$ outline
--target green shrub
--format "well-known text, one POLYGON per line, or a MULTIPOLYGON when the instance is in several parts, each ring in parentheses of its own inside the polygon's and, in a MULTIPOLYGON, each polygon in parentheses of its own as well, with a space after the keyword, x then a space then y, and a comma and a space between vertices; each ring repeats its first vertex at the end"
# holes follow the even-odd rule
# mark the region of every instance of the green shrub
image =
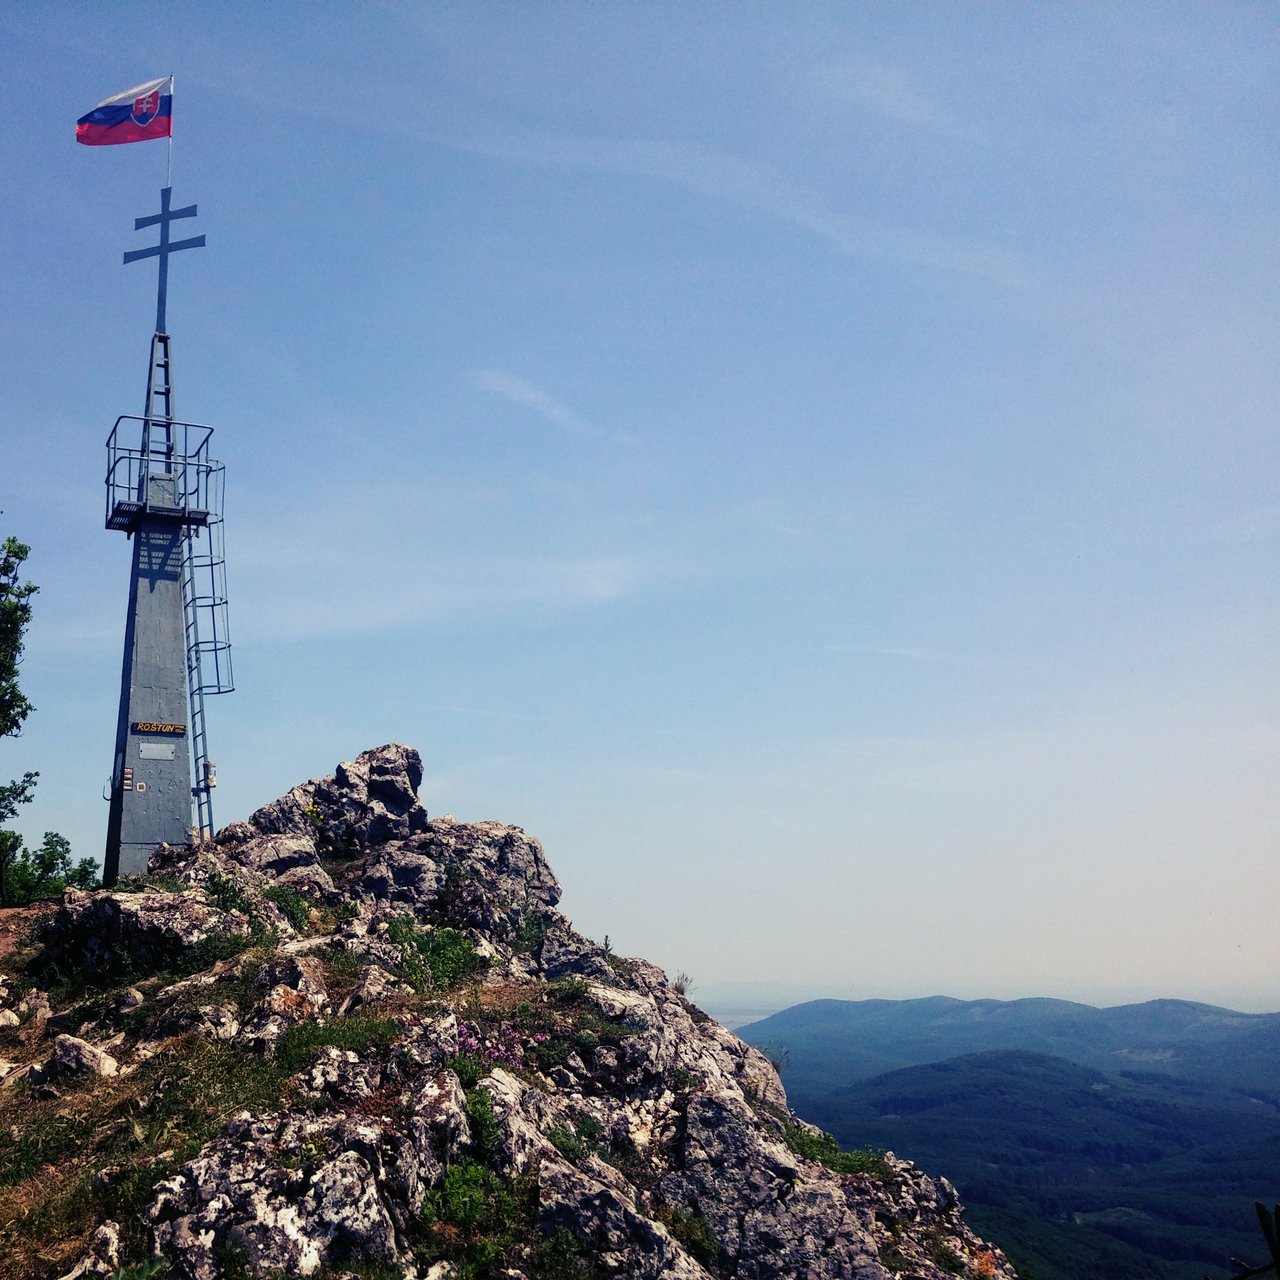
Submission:
POLYGON ((573 1051, 573 1045, 568 1039, 554 1034, 544 1041, 530 1045, 526 1052, 527 1060, 533 1065, 545 1072, 564 1063, 573 1051))
POLYGON ((249 900, 238 882, 215 868, 210 870, 206 878, 205 891, 221 911, 239 910, 248 913, 250 908, 249 900))
POLYGON ((966 1269, 965 1260, 949 1246, 938 1230, 932 1230, 926 1234, 925 1241, 927 1256, 941 1269, 951 1274, 962 1274, 966 1269))
POLYGON ((547 993, 555 1003, 565 1006, 581 1004, 589 995, 590 985, 584 977, 573 975, 548 984, 547 993))
POLYGON ((586 1248, 566 1227, 559 1226, 538 1245, 534 1252, 534 1265, 532 1273, 541 1280, 591 1280, 599 1274, 586 1255, 586 1248))
POLYGON ((561 1008, 547 1025, 545 1039, 536 1039, 524 1049, 526 1062, 545 1072, 564 1063, 574 1051, 590 1066, 596 1050, 601 1044, 616 1045, 636 1033, 621 1021, 608 1017, 586 999, 590 985, 581 977, 571 977, 547 985, 550 1000, 561 1008))
POLYGON ((502 1130, 495 1113, 492 1097, 486 1089, 477 1087, 468 1092, 466 1097, 472 1144, 480 1152, 486 1156, 492 1155, 497 1149, 502 1137, 502 1130))
POLYGON ((154 1257, 145 1261, 117 1270, 107 1280, 158 1280, 169 1272, 171 1265, 168 1259, 161 1257, 154 1257))
POLYGON ((566 1159, 575 1163, 581 1160, 585 1154, 583 1146, 577 1135, 570 1130, 561 1126, 557 1126, 550 1129, 547 1133, 547 1138, 559 1153, 566 1159))
POLYGON ((492 1071, 494 1065, 490 1059, 479 1053, 460 1053, 446 1060, 445 1066, 457 1075, 464 1089, 469 1090, 492 1071))
POLYGON ((458 931, 444 926, 425 929, 418 927, 410 915, 400 915, 389 922, 388 938, 401 949, 403 973, 419 992, 429 985, 446 989, 458 985, 484 972, 489 964, 487 959, 479 955, 470 940, 458 931))
POLYGON ((303 932, 308 926, 312 912, 316 904, 286 884, 274 884, 264 891, 263 896, 277 905, 288 919, 295 929, 303 932))
POLYGON ((878 1251, 878 1260, 885 1270, 895 1273, 906 1270, 912 1265, 911 1259, 906 1256, 897 1244, 890 1243, 880 1247, 878 1251))
POLYGON ((545 918, 533 912, 526 912, 521 918, 511 938, 510 944, 513 951, 520 954, 530 954, 537 950, 546 936, 547 926, 545 918))
POLYGON ((590 1155, 606 1156, 609 1148, 604 1128, 594 1117, 587 1115, 578 1115, 571 1120, 571 1128, 557 1126, 548 1131, 547 1136, 552 1145, 569 1161, 578 1162, 590 1155))
POLYGON ((506 1270, 518 1244, 531 1240, 536 1203, 536 1183, 531 1179, 503 1180, 479 1163, 467 1160, 449 1166, 438 1184, 425 1196, 421 1219, 427 1239, 426 1261, 448 1258, 456 1265, 458 1280, 494 1280, 506 1270))

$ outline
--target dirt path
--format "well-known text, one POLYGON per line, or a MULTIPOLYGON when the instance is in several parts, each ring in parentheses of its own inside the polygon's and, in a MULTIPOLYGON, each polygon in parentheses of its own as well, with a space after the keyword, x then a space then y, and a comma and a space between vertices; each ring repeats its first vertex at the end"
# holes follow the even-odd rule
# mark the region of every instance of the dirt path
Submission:
POLYGON ((24 945, 31 931, 38 922, 52 915, 58 908, 58 902, 41 902, 30 906, 0 909, 0 963, 14 950, 24 945))

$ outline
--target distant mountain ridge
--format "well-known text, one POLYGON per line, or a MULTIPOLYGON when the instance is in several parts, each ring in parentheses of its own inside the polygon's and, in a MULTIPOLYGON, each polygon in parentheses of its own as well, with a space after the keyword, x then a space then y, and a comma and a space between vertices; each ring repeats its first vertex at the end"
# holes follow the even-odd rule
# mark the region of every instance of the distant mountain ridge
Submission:
POLYGON ((1254 1091, 1280 1101, 1280 1013, 1250 1014, 1195 1002, 1167 999, 1103 1008, 1049 998, 968 1001, 939 996, 910 1000, 819 1000, 797 1005, 740 1029, 743 1039, 787 1061, 787 1081, 802 1091, 829 1090, 889 1071, 965 1054, 996 1050, 1024 1050, 1052 1055, 1102 1071, 1151 1073, 1212 1082, 1227 1088, 1254 1091))
POLYGON ((1100 1009, 1063 1000, 971 1001, 935 997, 917 1000, 811 1001, 742 1028, 739 1034, 779 1062, 795 1109, 848 1145, 884 1147, 937 1169, 956 1182, 977 1226, 1046 1280, 1192 1280, 1231 1274, 1230 1258, 1252 1256, 1257 1247, 1251 1202, 1280 1200, 1280 1014, 1249 1014, 1188 1001, 1164 1000, 1100 1009))

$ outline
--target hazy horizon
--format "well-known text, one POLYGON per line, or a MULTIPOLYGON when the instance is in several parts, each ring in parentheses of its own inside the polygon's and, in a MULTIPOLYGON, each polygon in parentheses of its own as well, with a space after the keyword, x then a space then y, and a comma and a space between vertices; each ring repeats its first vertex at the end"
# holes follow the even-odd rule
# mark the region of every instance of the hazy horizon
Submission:
MULTIPOLYGON (((1155 996, 1140 994, 1135 998, 1125 998, 1123 988, 1095 993, 1091 998, 1086 994, 1064 995, 1056 992, 1028 991, 1021 994, 962 994, 940 989, 892 995, 860 990, 838 984, 748 982, 690 984, 690 998, 710 1011, 727 1010, 742 1013, 766 1010, 770 1013, 819 1000, 834 1000, 856 1002, 879 1000, 897 1002, 943 998, 968 1002, 987 1000, 1009 1003, 1021 1000, 1052 999, 1103 1009, 1166 1000, 1210 1005, 1241 1013, 1269 1014, 1280 1011, 1272 1006, 1225 1003, 1221 1000, 1171 993, 1155 996)), ((1259 989, 1258 996, 1263 999, 1267 993, 1259 989)))

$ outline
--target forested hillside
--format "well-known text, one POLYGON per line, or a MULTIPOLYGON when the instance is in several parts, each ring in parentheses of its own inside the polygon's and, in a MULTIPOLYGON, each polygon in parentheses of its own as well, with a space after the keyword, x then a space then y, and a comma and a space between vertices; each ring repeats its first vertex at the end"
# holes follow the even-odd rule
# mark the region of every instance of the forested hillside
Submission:
POLYGON ((885 1147, 943 1172, 956 1183, 980 1229, 1001 1243, 1041 1280, 1189 1280, 1230 1275, 1230 1257, 1256 1258, 1262 1243, 1250 1208, 1254 1199, 1280 1200, 1280 1110, 1277 1057, 1268 1053, 1280 1019, 1173 1001, 1103 1010, 1058 1001, 966 1002, 939 999, 907 1002, 813 1002, 743 1029, 743 1035, 781 1061, 796 1110, 847 1144, 885 1147), (905 1060, 914 1065, 857 1076, 866 1064, 905 1060))

